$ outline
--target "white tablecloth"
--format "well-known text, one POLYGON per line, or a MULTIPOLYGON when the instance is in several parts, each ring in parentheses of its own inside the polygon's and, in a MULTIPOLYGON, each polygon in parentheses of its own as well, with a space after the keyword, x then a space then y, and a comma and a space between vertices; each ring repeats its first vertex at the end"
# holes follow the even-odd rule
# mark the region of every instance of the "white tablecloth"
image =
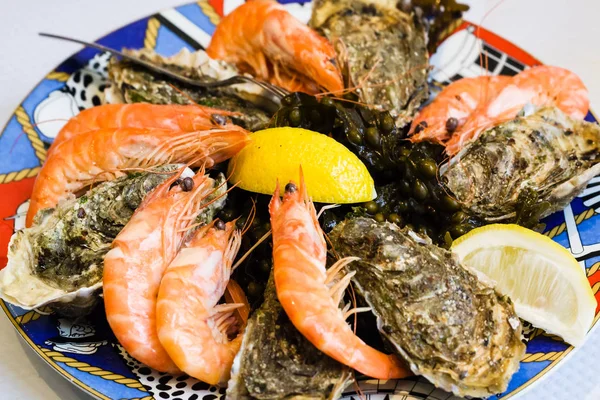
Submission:
MULTIPOLYGON (((47 73, 76 50, 77 46, 37 37, 37 32, 44 31, 65 34, 91 41, 116 28, 161 9, 182 4, 186 0, 111 0, 93 1, 70 0, 52 1, 38 0, 18 1, 0 0, 0 126, 2 126, 33 86, 47 73)), ((505 0, 483 20, 483 26, 524 48, 545 63, 562 66, 578 73, 590 90, 593 109, 600 110, 600 10, 600 0, 505 0)), ((2 312, 0 318, 0 399, 59 400, 90 399, 46 365, 20 338, 2 312)), ((595 329, 584 346, 571 354, 542 381, 535 384, 519 398, 523 400, 544 399, 600 399, 600 329, 595 329)), ((472 8, 467 17, 471 21, 481 23, 483 15, 495 5, 497 1, 471 0, 472 8)))

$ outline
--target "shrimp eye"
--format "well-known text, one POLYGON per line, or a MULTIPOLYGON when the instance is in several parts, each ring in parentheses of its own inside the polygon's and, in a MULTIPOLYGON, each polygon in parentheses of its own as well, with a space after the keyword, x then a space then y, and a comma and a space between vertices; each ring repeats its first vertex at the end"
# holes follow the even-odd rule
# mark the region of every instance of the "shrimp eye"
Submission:
POLYGON ((285 187, 285 192, 288 193, 293 193, 297 191, 297 187, 294 183, 290 182, 285 187))
POLYGON ((426 128, 428 127, 428 125, 426 121, 422 121, 418 123, 414 130, 415 133, 419 133, 420 132, 426 128))
POLYGON ((227 121, 227 118, 224 116, 217 114, 213 114, 212 117, 213 120, 216 124, 221 125, 226 125, 227 121))
POLYGON ((174 181, 171 185, 169 189, 173 189, 176 185, 177 186, 181 185, 182 181, 181 179, 178 179, 174 181))
POLYGON ((458 127, 459 123, 458 119, 453 117, 450 117, 446 122, 446 128, 449 133, 453 133, 458 127))
POLYGON ((226 226, 225 221, 224 223, 221 219, 215 221, 214 227, 219 230, 225 230, 226 226))
POLYGON ((188 192, 192 190, 194 186, 194 182, 192 178, 190 177, 185 177, 181 182, 181 187, 183 191, 188 192))

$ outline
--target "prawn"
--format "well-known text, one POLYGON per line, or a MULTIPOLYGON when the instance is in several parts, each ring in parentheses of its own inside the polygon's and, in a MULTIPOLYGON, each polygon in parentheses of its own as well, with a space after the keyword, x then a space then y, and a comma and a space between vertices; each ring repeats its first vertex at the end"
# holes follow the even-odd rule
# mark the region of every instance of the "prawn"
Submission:
POLYGON ((241 233, 235 229, 235 222, 225 223, 218 220, 208 226, 197 230, 187 244, 183 246, 176 258, 169 265, 161 281, 156 310, 158 336, 162 345, 176 365, 185 373, 209 384, 215 385, 227 382, 234 358, 240 348, 243 336, 243 329, 238 329, 233 311, 241 307, 250 310, 242 290, 230 278, 233 260, 239 249, 241 241, 241 233), (225 292, 226 286, 231 290, 239 292, 244 300, 240 303, 217 304, 225 292), (229 340, 233 333, 235 338, 229 340))
POLYGON ((242 5, 226 16, 217 26, 206 52, 212 58, 234 63, 241 69, 251 73, 257 77, 263 79, 292 91, 300 89, 312 94, 317 94, 319 85, 330 92, 338 92, 344 89, 341 73, 335 62, 336 56, 335 51, 331 43, 307 26, 296 19, 279 4, 271 0, 253 0, 242 5), (293 77, 304 75, 304 83, 293 77))
POLYGON ((58 134, 49 150, 49 153, 61 143, 83 132, 107 128, 153 128, 187 132, 209 129, 217 126, 212 120, 212 115, 219 115, 228 116, 234 114, 230 112, 197 105, 157 105, 145 103, 136 103, 132 104, 109 104, 97 106, 84 110, 68 121, 58 134))
POLYGON ((589 107, 589 97, 586 87, 577 75, 565 69, 551 66, 538 66, 526 70, 512 77, 487 77, 467 78, 456 81, 445 88, 431 104, 422 109, 411 126, 411 141, 432 140, 445 144, 447 154, 454 155, 469 141, 474 139, 483 131, 515 118, 527 103, 537 107, 556 107, 574 119, 584 119, 589 107), (457 119, 457 127, 449 132, 444 122, 453 117, 457 119), (485 92, 485 96, 480 95, 485 92))
POLYGON ((88 185, 100 181, 110 180, 122 175, 124 169, 139 168, 148 168, 173 163, 203 163, 208 167, 228 159, 244 147, 249 139, 248 132, 237 126, 231 125, 226 128, 187 132, 158 129, 128 128, 110 128, 82 133, 58 145, 43 165, 35 181, 26 220, 26 227, 32 226, 34 217, 40 209, 52 207, 88 185))
POLYGON ((349 274, 335 282, 337 273, 353 258, 340 260, 327 271, 325 267, 327 250, 323 232, 319 225, 313 203, 309 200, 301 171, 299 188, 291 182, 286 185, 282 202, 279 196, 279 187, 277 187, 269 205, 273 239, 273 269, 277 295, 283 308, 295 327, 318 349, 339 362, 351 367, 364 374, 379 379, 402 378, 412 374, 402 366, 399 359, 392 355, 387 355, 369 346, 354 334, 347 322, 344 313, 339 307, 339 303, 352 276, 349 274))
POLYGON ((177 254, 187 229, 194 223, 195 218, 214 189, 212 181, 201 169, 193 178, 194 185, 191 191, 186 191, 178 185, 170 188, 181 173, 166 181, 147 196, 122 231, 118 234, 104 260, 103 284, 105 309, 108 322, 117 339, 129 354, 139 361, 161 372, 178 373, 179 369, 162 346, 158 338, 156 312, 157 298, 163 273, 177 254))
POLYGON ((463 78, 452 83, 442 90, 430 104, 422 109, 412 122, 409 134, 414 136, 410 140, 415 141, 429 140, 442 143, 450 139, 452 133, 447 128, 448 120, 452 118, 456 119, 457 127, 464 125, 478 110, 484 106, 512 81, 509 76, 480 76, 471 78, 463 78))

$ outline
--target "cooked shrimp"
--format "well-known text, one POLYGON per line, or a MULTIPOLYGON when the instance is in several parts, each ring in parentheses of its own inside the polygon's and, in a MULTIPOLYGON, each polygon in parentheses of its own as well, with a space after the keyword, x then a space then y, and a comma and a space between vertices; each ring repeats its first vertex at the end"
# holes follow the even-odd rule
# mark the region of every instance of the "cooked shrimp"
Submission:
POLYGON ((61 143, 80 133, 88 131, 109 128, 153 128, 187 132, 210 129, 217 125, 211 119, 213 115, 231 115, 231 112, 211 108, 198 105, 157 105, 145 103, 137 103, 133 104, 108 104, 94 107, 83 111, 69 120, 56 137, 49 151, 51 151, 61 143))
POLYGON ((412 122, 410 133, 413 141, 431 140, 441 143, 451 138, 453 132, 449 132, 446 126, 449 118, 455 118, 458 129, 481 108, 488 104, 490 100, 496 97, 501 90, 511 82, 511 78, 507 76, 482 76, 471 78, 466 78, 455 81, 441 91, 432 103, 422 109, 412 122))
POLYGON ((447 154, 454 155, 469 141, 475 138, 483 131, 515 118, 518 113, 527 103, 539 107, 555 106, 573 118, 584 119, 589 107, 588 92, 580 78, 575 74, 562 68, 549 66, 537 66, 524 71, 511 78, 505 77, 489 77, 467 78, 456 81, 443 90, 435 100, 421 111, 411 126, 412 141, 433 140, 445 143, 447 154), (451 117, 457 118, 457 128, 449 133, 444 123, 451 117), (428 126, 422 130, 423 120, 428 126), (484 87, 486 95, 481 97, 484 87))
POLYGON ((210 57, 233 63, 242 69, 260 78, 282 86, 292 91, 300 88, 314 94, 318 85, 332 92, 344 90, 340 71, 335 63, 335 50, 327 40, 289 14, 284 7, 272 0, 253 0, 242 5, 225 17, 216 28, 207 51, 210 57), (289 78, 296 75, 304 76, 304 84, 289 78))
POLYGON ((576 119, 583 119, 588 111, 589 105, 588 91, 579 77, 575 74, 565 69, 551 66, 537 66, 521 72, 512 78, 512 82, 501 90, 480 112, 476 112, 462 128, 460 132, 456 132, 446 144, 446 152, 450 155, 456 154, 468 141, 475 138, 483 131, 515 118, 519 111, 527 104, 539 107, 555 106, 568 115, 576 119))
POLYGON ((339 302, 352 275, 347 275, 335 283, 335 274, 350 260, 344 259, 326 271, 326 243, 321 229, 318 223, 313 203, 308 198, 307 191, 301 174, 299 188, 292 183, 286 184, 283 202, 279 197, 278 186, 269 204, 273 239, 274 279, 279 300, 294 326, 317 348, 337 361, 353 368, 366 375, 380 379, 401 378, 412 374, 404 368, 396 357, 384 354, 370 347, 354 334, 347 322, 344 313, 339 307, 339 302))
MULTIPOLYGON (((232 264, 241 243, 240 231, 235 230, 235 223, 231 222, 226 224, 219 220, 205 228, 198 230, 170 264, 161 281, 157 305, 157 331, 161 344, 178 367, 187 374, 207 383, 214 385, 227 382, 234 358, 240 347, 243 337, 242 330, 237 327, 233 310, 240 307, 248 307, 245 303, 216 305, 224 293, 232 271, 232 264), (228 339, 232 333, 236 334, 232 340, 228 339)), ((234 290, 240 286, 234 285, 234 290)))
POLYGON ((186 228, 192 225, 206 198, 213 190, 213 183, 202 170, 193 177, 194 188, 186 193, 180 186, 170 188, 177 176, 165 182, 148 195, 127 224, 115 239, 109 252, 104 258, 103 286, 106 316, 113 333, 131 356, 143 363, 159 371, 173 373, 180 372, 160 343, 157 333, 156 304, 160 283, 164 272, 179 250, 186 228))
POLYGON ((247 133, 244 129, 231 125, 226 128, 191 132, 186 132, 156 129, 127 128, 115 129, 103 129, 80 134, 58 145, 42 167, 34 185, 25 225, 30 227, 38 210, 55 206, 59 201, 80 190, 91 183, 108 180, 122 175, 121 169, 141 167, 146 168, 172 163, 205 163, 207 167, 228 159, 244 147, 249 139, 247 133))

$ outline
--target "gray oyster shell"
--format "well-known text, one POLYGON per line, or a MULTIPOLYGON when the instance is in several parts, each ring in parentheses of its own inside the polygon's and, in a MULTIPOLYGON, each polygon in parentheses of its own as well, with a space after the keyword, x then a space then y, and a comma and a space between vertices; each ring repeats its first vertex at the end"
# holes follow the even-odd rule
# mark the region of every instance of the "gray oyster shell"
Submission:
MULTIPOLYGON (((123 60, 119 61, 113 58, 109 64, 109 79, 113 85, 107 90, 107 99, 112 103, 129 103, 146 102, 154 104, 191 104, 195 103, 209 107, 240 113, 231 118, 234 123, 252 131, 258 130, 267 126, 271 115, 253 104, 258 98, 254 88, 250 85, 236 85, 229 87, 210 89, 193 88, 183 86, 178 82, 167 80, 137 65, 123 60)), ((163 57, 151 50, 143 49, 141 50, 126 50, 125 52, 169 69, 178 74, 194 79, 209 81, 225 79, 238 74, 237 70, 232 66, 220 61, 210 59, 203 50, 191 53, 185 49, 171 57, 163 57)))
POLYGON ((337 61, 346 81, 348 87, 360 86, 357 91, 360 101, 390 112, 396 119, 400 127, 409 123, 419 107, 428 97, 427 73, 428 69, 428 52, 426 48, 426 35, 424 27, 410 15, 396 8, 396 1, 386 0, 315 0, 310 25, 320 31, 333 43, 337 56, 337 61))
MULTIPOLYGON (((129 220, 146 195, 174 173, 181 166, 171 165, 158 168, 153 172, 134 173, 111 181, 104 182, 77 199, 73 198, 60 203, 56 208, 41 210, 36 216, 34 226, 16 232, 10 240, 7 265, 0 273, 0 298, 25 309, 32 309, 47 305, 62 315, 74 317, 88 314, 99 301, 99 290, 102 284, 103 258, 109 250, 113 240, 129 220)), ((202 222, 210 221, 225 204, 225 196, 203 210, 199 218, 202 222)), ((207 202, 226 191, 225 179, 222 174, 214 183, 215 187, 223 184, 207 202)), ((190 169, 183 174, 193 175, 190 169)))
POLYGON ((235 359, 227 391, 227 398, 235 400, 240 399, 246 400, 251 399, 269 400, 284 399, 304 399, 327 400, 337 399, 349 382, 351 375, 350 370, 321 352, 299 333, 289 320, 277 298, 272 273, 264 294, 265 299, 262 305, 250 318, 246 327, 241 348, 235 359))
POLYGON ((380 332, 399 355, 407 362, 414 373, 425 377, 438 387, 461 396, 485 397, 505 391, 511 377, 518 369, 526 348, 521 341, 522 326, 509 299, 501 296, 490 286, 480 281, 474 272, 461 265, 453 254, 419 237, 412 231, 403 230, 388 222, 380 223, 368 218, 357 218, 344 221, 331 232, 330 237, 334 247, 341 257, 356 256, 362 260, 349 264, 348 269, 357 272, 353 279, 358 290, 376 315, 380 332))
POLYGON ((549 202, 549 207, 541 217, 562 209, 574 199, 585 187, 591 178, 600 173, 600 125, 593 123, 572 119, 556 108, 543 108, 528 116, 520 117, 483 132, 477 139, 471 142, 446 164, 440 167, 441 180, 463 206, 472 214, 489 221, 510 222, 515 215, 519 202, 519 195, 525 190, 536 192, 539 202, 549 202))

